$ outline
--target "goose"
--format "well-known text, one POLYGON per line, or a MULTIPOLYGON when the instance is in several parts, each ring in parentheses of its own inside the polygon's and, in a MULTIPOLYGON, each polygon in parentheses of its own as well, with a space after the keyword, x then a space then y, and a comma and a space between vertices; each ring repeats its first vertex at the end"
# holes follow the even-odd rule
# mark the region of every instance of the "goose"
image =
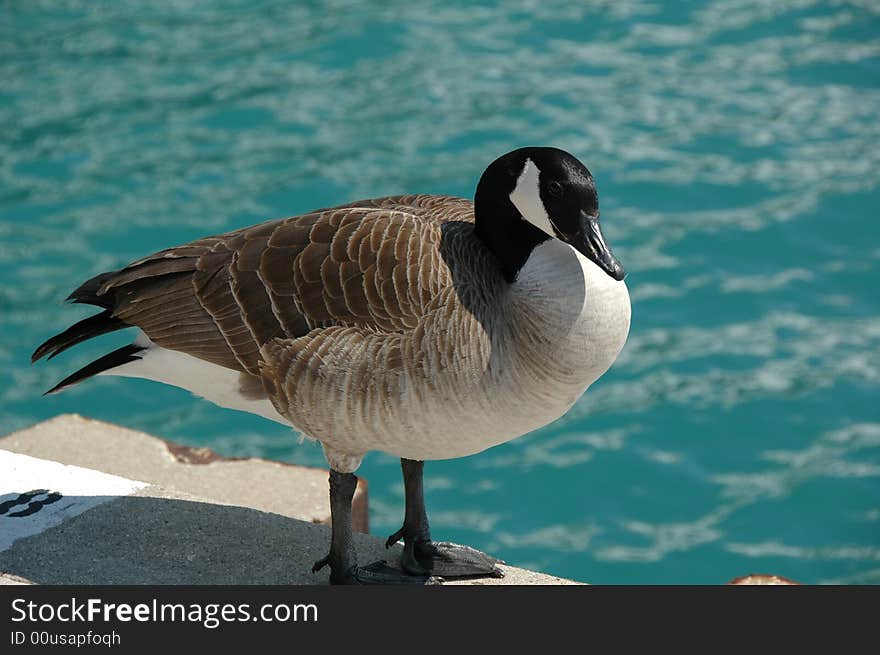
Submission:
POLYGON ((45 393, 55 393, 98 374, 150 379, 179 387, 223 407, 250 412, 291 427, 321 444, 328 464, 332 528, 328 555, 314 564, 314 572, 329 565, 331 584, 393 584, 461 576, 501 576, 498 559, 467 546, 432 540, 423 494, 423 462, 469 456, 533 431, 561 417, 612 364, 628 338, 631 311, 624 270, 602 237, 596 184, 588 168, 570 153, 553 147, 526 147, 504 154, 484 169, 472 200, 442 195, 406 195, 369 199, 266 222, 163 250, 85 281, 67 299, 102 309, 38 346, 31 359, 50 358, 92 337, 129 327, 139 328, 135 341, 95 360, 45 393), (404 542, 399 569, 380 562, 360 567, 351 536, 351 502, 357 482, 356 471, 367 451, 381 451, 400 458, 405 490, 404 524, 386 543, 404 542))

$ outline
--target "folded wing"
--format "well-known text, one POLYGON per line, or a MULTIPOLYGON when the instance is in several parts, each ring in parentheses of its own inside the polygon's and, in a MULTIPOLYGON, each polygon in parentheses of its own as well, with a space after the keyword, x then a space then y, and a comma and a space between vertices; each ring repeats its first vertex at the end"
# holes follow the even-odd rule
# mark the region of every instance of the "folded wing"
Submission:
POLYGON ((473 221, 470 201, 439 196, 404 196, 374 199, 269 222, 160 251, 118 270, 98 275, 80 286, 68 299, 103 307, 105 311, 72 327, 46 342, 34 354, 34 358, 52 355, 93 336, 124 327, 137 326, 157 345, 255 376, 260 374, 261 348, 275 339, 296 339, 319 327, 356 327, 378 332, 399 332, 416 328, 430 300, 450 284, 450 272, 440 253, 441 225, 448 221, 473 221))

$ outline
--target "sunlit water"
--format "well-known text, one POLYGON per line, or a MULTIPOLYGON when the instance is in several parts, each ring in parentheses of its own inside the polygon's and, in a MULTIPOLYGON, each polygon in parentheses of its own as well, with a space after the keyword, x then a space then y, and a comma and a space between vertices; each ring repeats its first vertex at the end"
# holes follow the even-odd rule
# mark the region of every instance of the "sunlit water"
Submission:
MULTIPOLYGON (((506 2, 483 6, 418 3, 279 2, 29 2, 0 6, 0 433, 64 412, 79 412, 234 456, 254 455, 322 466, 321 448, 261 419, 217 408, 182 391, 143 381, 99 379, 49 399, 39 395, 64 375, 132 337, 124 333, 104 338, 31 368, 28 355, 40 341, 90 312, 60 301, 81 280, 160 248, 270 218, 366 197, 417 191, 469 196, 486 163, 521 144, 555 144, 583 158, 597 178, 607 236, 628 271, 634 309, 631 337, 618 362, 564 418, 538 432, 470 458, 427 465, 427 497, 434 535, 480 547, 518 565, 600 583, 712 583, 750 572, 773 572, 806 582, 880 582, 880 6, 875 2, 740 0, 705 2, 506 2)), ((373 533, 391 533, 403 518, 398 461, 374 452, 359 470, 369 481, 373 533)))

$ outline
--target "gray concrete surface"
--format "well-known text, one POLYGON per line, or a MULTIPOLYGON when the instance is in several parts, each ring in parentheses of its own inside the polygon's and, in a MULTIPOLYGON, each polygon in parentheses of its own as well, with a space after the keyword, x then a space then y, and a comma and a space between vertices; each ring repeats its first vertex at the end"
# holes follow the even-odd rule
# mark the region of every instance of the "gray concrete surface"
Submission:
MULTIPOLYGON (((76 491, 30 515, 11 518, 9 504, 1 525, 25 525, 16 521, 45 521, 40 532, 19 538, 0 553, 0 584, 326 584, 329 572, 311 573, 312 563, 327 553, 329 538, 326 471, 257 460, 224 460, 205 450, 184 449, 146 434, 67 414, 0 439, 0 449, 19 455, 6 457, 15 474, 7 477, 22 488, 0 489, 0 502, 14 500, 17 494, 47 487, 45 471, 57 470, 44 461, 63 463, 79 484, 67 487, 76 491), (102 477, 96 471, 143 483, 113 496, 100 490, 102 477), (62 518, 47 522, 45 516, 53 513, 62 518), (42 479, 35 472, 42 466, 42 479)), ((570 581, 504 565, 505 578, 459 581, 446 584, 577 584, 570 581)), ((383 538, 357 533, 355 539, 360 560, 365 563, 382 559, 395 566, 401 546, 385 549, 383 538)), ((361 513, 367 517, 366 485, 359 490, 361 513)))
MULTIPOLYGON (((329 524, 328 471, 261 459, 225 459, 206 448, 191 448, 163 440, 145 433, 73 414, 65 414, 1 438, 0 448, 14 452, 100 471, 227 504, 241 505, 311 522, 329 524)), ((367 482, 361 479, 353 503, 353 522, 355 530, 368 533, 367 482)))

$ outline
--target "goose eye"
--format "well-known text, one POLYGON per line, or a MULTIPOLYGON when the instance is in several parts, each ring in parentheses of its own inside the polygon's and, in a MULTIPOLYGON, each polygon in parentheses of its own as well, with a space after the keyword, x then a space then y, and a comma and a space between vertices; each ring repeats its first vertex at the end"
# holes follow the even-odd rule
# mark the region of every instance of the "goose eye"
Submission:
POLYGON ((551 196, 556 197, 561 197, 563 193, 563 188, 561 184, 557 181, 552 181, 548 184, 547 189, 551 196))

